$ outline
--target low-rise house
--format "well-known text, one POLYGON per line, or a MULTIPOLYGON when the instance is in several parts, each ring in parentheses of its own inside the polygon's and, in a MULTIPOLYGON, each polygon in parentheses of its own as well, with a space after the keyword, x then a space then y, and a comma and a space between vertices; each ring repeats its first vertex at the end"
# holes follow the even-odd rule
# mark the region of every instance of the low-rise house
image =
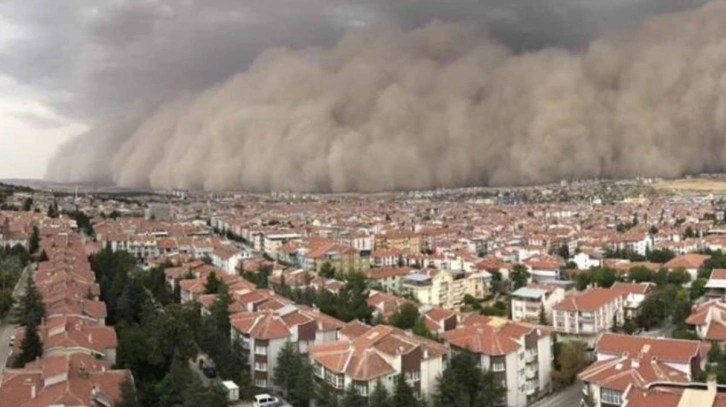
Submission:
POLYGON ((559 256, 543 255, 538 255, 523 261, 522 264, 526 266, 531 275, 532 279, 537 282, 543 282, 552 280, 556 280, 559 278, 560 270, 564 265, 563 261, 559 256))
POLYGON ((695 328, 697 334, 701 339, 720 344, 723 347, 726 342, 726 304, 718 300, 711 300, 696 306, 686 320, 686 324, 695 328))
POLYGON ((687 383, 693 381, 695 376, 705 369, 705 361, 710 345, 697 341, 652 338, 606 333, 600 337, 595 347, 596 361, 578 375, 583 383, 583 404, 589 407, 626 406, 624 394, 631 388, 646 389, 650 384, 658 382, 671 383, 687 383))
POLYGON ((456 312, 444 308, 427 305, 419 306, 419 313, 424 320, 425 325, 429 331, 435 334, 440 334, 456 328, 458 323, 458 317, 456 312))
POLYGON ((443 338, 451 345, 453 350, 465 350, 478 356, 480 367, 485 370, 491 371, 507 390, 505 405, 511 407, 524 407, 542 395, 549 392, 551 387, 552 357, 552 334, 546 327, 514 322, 498 318, 490 318, 474 314, 464 319, 459 327, 441 334, 443 338))
POLYGON ((576 264, 578 269, 583 270, 587 270, 591 268, 598 267, 602 267, 603 263, 603 257, 600 253, 590 250, 584 250, 572 256, 571 260, 576 264))
POLYGON ((372 284, 372 286, 387 292, 397 293, 401 291, 403 278, 407 275, 415 271, 415 269, 408 267, 375 267, 367 270, 365 274, 372 284))
POLYGON ((708 281, 705 286, 706 290, 705 296, 708 298, 726 300, 726 269, 713 269, 710 276, 708 281))
POLYGON ((664 264, 663 267, 670 271, 677 269, 685 269, 689 274, 693 282, 697 279, 699 269, 703 267, 704 264, 711 256, 694 253, 685 254, 677 256, 664 264))
MULTIPOLYGON (((39 333, 43 346, 43 355, 48 356, 81 353, 104 359, 111 365, 115 364, 118 341, 115 330, 111 327, 97 325, 94 320, 74 317, 50 317, 44 324, 39 327, 39 333)), ((19 354, 22 341, 25 335, 25 329, 21 327, 16 329, 15 335, 16 339, 11 354, 19 354)))
POLYGON ((359 323, 341 331, 340 339, 335 342, 313 346, 310 350, 310 355, 316 380, 340 393, 344 392, 351 385, 360 395, 367 396, 379 381, 392 391, 396 376, 403 374, 417 396, 430 398, 435 389, 437 377, 443 370, 449 357, 449 347, 387 325, 381 325, 371 328, 359 323))
POLYGON ((24 407, 59 406, 75 406, 92 407, 117 405, 121 400, 121 383, 127 380, 134 380, 129 370, 110 370, 111 364, 85 354, 69 354, 46 356, 27 364, 23 369, 5 369, 0 386, 0 399, 3 406, 24 407))
POLYGON ((617 282, 609 289, 620 292, 624 295, 623 309, 625 318, 631 319, 637 317, 640 313, 641 306, 646 297, 655 291, 656 287, 654 283, 645 282, 643 283, 633 283, 617 282))

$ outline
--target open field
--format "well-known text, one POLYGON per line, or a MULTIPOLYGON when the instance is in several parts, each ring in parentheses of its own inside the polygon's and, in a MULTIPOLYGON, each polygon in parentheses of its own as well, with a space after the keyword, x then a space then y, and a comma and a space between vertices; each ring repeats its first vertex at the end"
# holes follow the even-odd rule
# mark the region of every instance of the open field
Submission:
POLYGON ((726 192, 726 179, 696 178, 690 178, 686 179, 666 180, 653 184, 654 187, 661 190, 688 191, 713 192, 726 192))

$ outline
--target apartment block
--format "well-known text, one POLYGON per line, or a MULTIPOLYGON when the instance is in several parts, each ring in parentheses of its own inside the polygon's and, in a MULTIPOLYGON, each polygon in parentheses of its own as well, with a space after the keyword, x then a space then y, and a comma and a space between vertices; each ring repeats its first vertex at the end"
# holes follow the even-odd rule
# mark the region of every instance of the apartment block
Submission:
POLYGON ((552 333, 548 328, 534 325, 514 322, 498 318, 491 318, 478 315, 471 315, 463 320, 458 328, 446 332, 441 335, 452 347, 452 351, 461 350, 470 352, 478 356, 481 368, 492 372, 507 390, 505 404, 509 407, 524 407, 551 390, 552 354, 552 333))
POLYGON ((339 341, 313 346, 310 350, 310 355, 316 380, 331 387, 335 391, 341 393, 351 385, 363 396, 368 396, 379 381, 392 392, 395 383, 395 378, 403 373, 417 396, 429 399, 435 389, 437 377, 443 370, 448 360, 450 351, 448 347, 437 342, 423 338, 390 326, 380 325, 371 327, 356 322, 341 330, 339 341))
POLYGON ((565 288, 542 284, 540 285, 534 284, 529 286, 519 288, 512 293, 511 298, 512 320, 517 321, 538 322, 540 318, 540 314, 543 309, 547 321, 552 321, 553 306, 562 301, 565 297, 565 288))
POLYGON ((553 318, 552 323, 556 331, 561 334, 581 337, 591 344, 595 336, 612 328, 615 318, 620 325, 624 320, 624 296, 621 291, 602 288, 593 288, 582 292, 575 293, 568 296, 553 307, 553 318))

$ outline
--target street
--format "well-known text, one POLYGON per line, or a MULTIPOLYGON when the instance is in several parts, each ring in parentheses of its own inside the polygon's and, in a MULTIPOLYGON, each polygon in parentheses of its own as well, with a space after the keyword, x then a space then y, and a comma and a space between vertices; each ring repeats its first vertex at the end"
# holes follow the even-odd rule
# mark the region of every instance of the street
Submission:
POLYGON ((578 381, 573 385, 565 389, 547 397, 533 404, 532 407, 576 407, 580 406, 582 395, 582 384, 578 381))
MULTIPOLYGON (((13 335, 17 326, 13 321, 13 315, 17 308, 17 304, 8 314, 7 316, 0 325, 0 383, 1 381, 10 352, 10 339, 13 335)), ((24 270, 13 291, 13 295, 16 300, 17 301, 24 293, 26 279, 30 276, 31 272, 36 267, 35 263, 31 263, 24 270)))

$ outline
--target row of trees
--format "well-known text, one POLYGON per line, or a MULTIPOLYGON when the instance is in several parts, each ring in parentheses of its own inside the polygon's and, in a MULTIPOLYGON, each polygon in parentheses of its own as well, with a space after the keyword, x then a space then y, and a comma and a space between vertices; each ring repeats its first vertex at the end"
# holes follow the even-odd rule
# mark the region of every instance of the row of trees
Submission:
POLYGON ((34 360, 43 355, 43 346, 38 329, 45 315, 45 306, 32 278, 27 278, 25 286, 25 291, 19 302, 18 323, 24 327, 24 333, 20 348, 20 352, 13 360, 13 367, 18 368, 22 368, 25 364, 34 360))
POLYGON ((22 273, 23 269, 29 262, 30 255, 22 245, 16 245, 12 247, 0 247, 0 318, 4 317, 14 304, 15 300, 13 296, 13 291, 22 273))
POLYGON ((320 311, 340 320, 346 322, 357 320, 367 323, 372 323, 373 309, 367 303, 369 290, 365 275, 360 273, 352 272, 345 275, 345 284, 337 294, 325 289, 316 290, 310 287, 300 289, 288 286, 283 282, 274 288, 277 293, 291 299, 299 304, 314 305, 318 307, 320 311))
MULTIPOLYGON (((91 263, 101 290, 101 297, 107 304, 109 323, 115 326, 119 339, 116 367, 128 369, 133 373, 135 387, 127 382, 121 385, 122 397, 121 407, 149 406, 156 407, 189 407, 201 405, 216 407, 226 406, 226 397, 220 388, 204 386, 198 374, 190 367, 190 360, 198 354, 203 342, 206 349, 211 349, 210 341, 214 341, 216 346, 223 348, 225 341, 203 337, 203 330, 210 327, 203 322, 198 304, 174 304, 174 295, 164 283, 164 265, 145 271, 136 270, 135 259, 125 251, 113 252, 107 247, 91 257, 91 263)), ((224 338, 229 342, 229 333, 224 338)))

